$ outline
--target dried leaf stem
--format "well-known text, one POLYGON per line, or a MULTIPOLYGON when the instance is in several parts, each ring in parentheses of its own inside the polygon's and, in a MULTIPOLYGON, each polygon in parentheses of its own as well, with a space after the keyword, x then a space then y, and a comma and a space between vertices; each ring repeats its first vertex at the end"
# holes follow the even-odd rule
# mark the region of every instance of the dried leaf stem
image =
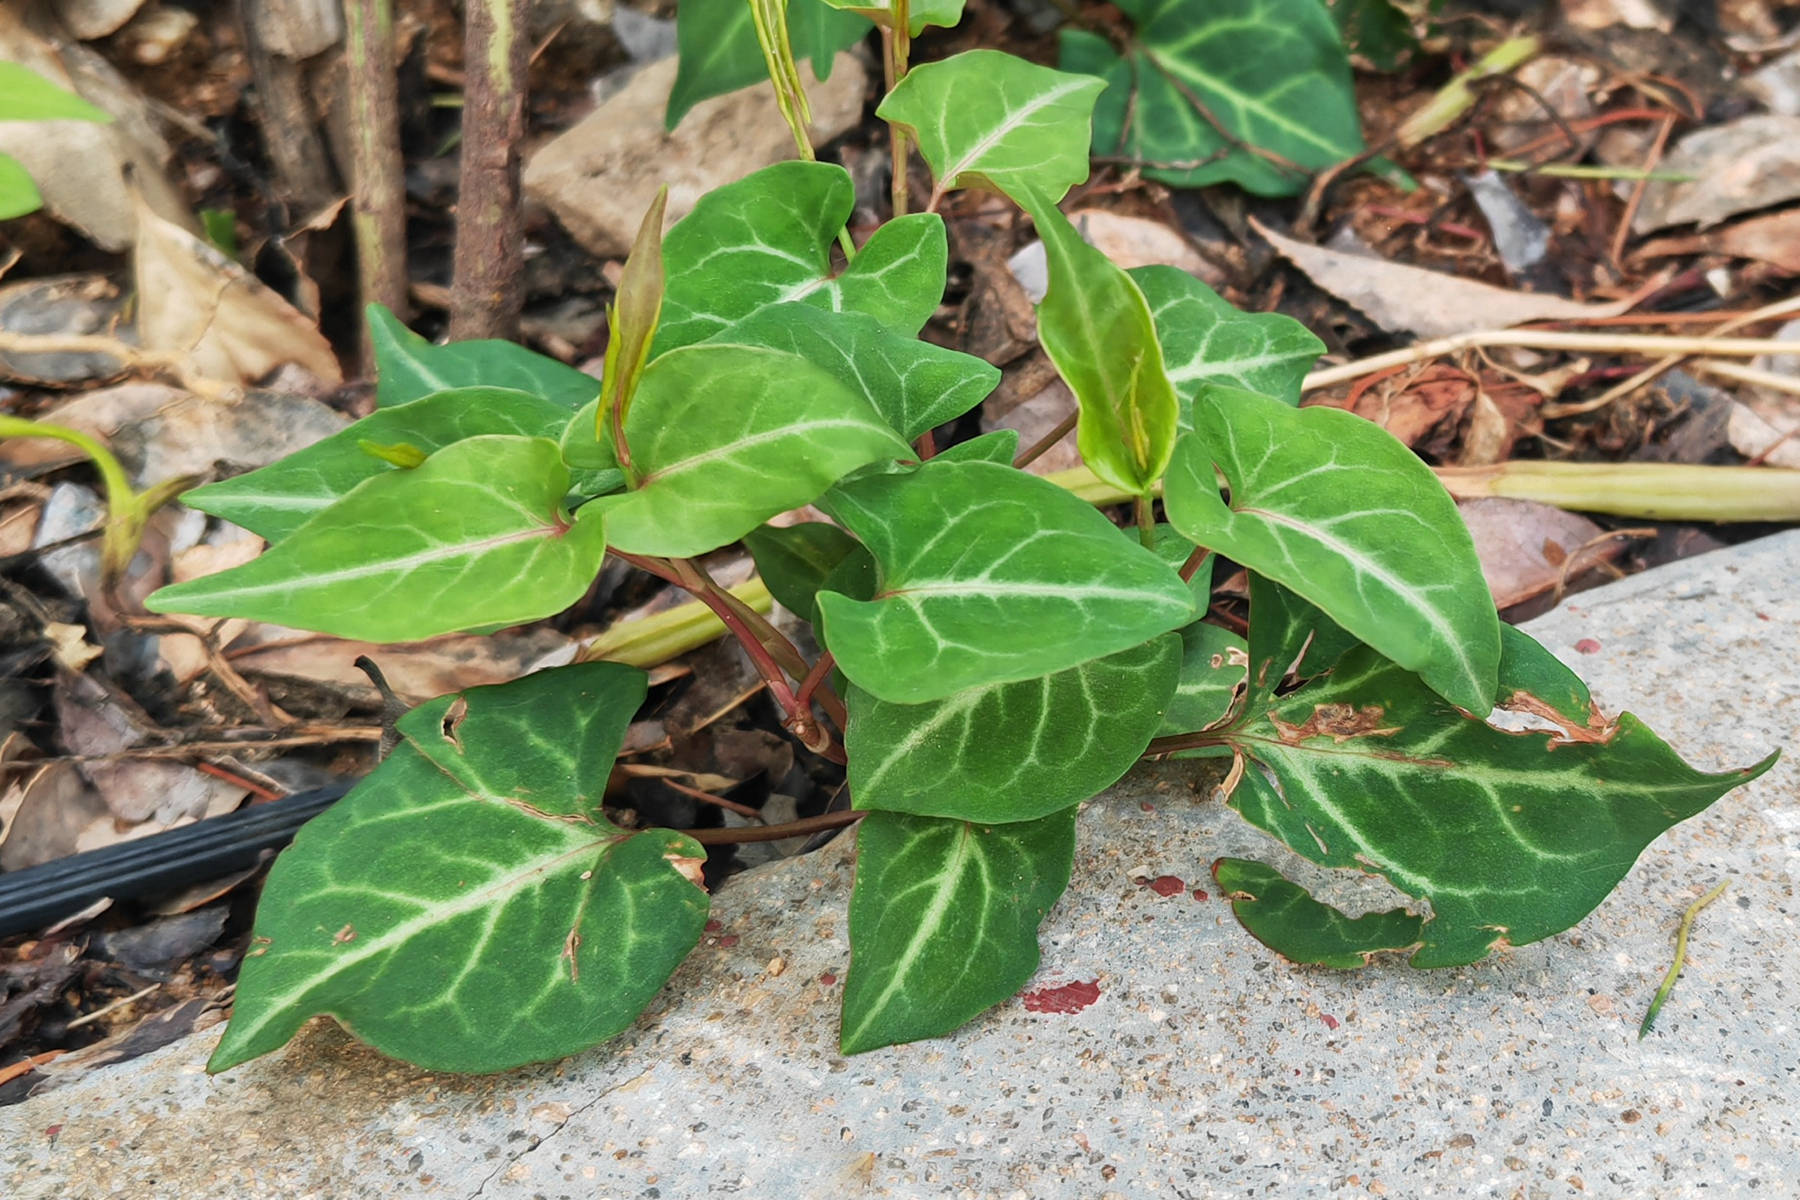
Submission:
POLYGON ((1675 984, 1685 964, 1687 944, 1692 925, 1698 913, 1720 896, 1732 880, 1729 875, 1686 909, 1678 928, 1674 958, 1657 991, 1641 1023, 1638 1035, 1640 1041, 1648 1034, 1656 1017, 1675 984))

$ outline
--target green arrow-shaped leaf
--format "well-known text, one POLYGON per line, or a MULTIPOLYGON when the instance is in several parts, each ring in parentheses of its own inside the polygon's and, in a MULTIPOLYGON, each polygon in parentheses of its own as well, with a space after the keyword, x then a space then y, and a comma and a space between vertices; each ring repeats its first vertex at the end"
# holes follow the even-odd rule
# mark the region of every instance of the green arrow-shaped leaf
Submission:
POLYGON ((507 388, 526 392, 555 401, 567 415, 599 395, 600 381, 558 361, 502 340, 472 340, 437 346, 412 331, 383 306, 371 304, 366 310, 377 369, 377 404, 384 407, 408 403, 439 392, 474 387, 507 388))
POLYGON ((375 642, 406 642, 462 630, 501 628, 556 613, 580 597, 599 569, 604 538, 595 505, 584 508, 571 520, 560 509, 570 481, 555 444, 547 439, 489 435, 465 439, 436 452, 414 470, 388 470, 365 481, 247 565, 161 589, 145 600, 151 611, 237 616, 375 642))
POLYGON ((816 595, 849 560, 861 560, 859 575, 873 581, 873 561, 860 544, 844 530, 824 522, 804 522, 784 527, 763 526, 743 536, 743 543, 753 556, 758 571, 775 599, 790 611, 816 624, 816 595))
POLYGON ((1144 295, 1152 313, 1166 372, 1180 399, 1182 427, 1192 428, 1191 409, 1202 385, 1212 383, 1231 385, 1298 405, 1304 376, 1326 346, 1300 323, 1281 314, 1240 312, 1193 275, 1172 266, 1145 266, 1128 272, 1144 295))
MULTIPOLYGON (((672 131, 691 108, 701 101, 767 81, 767 70, 747 0, 681 0, 676 9, 678 68, 665 113, 665 127, 672 131)), ((822 81, 830 76, 836 55, 870 33, 869 21, 816 0, 788 0, 788 31, 796 60, 811 58, 815 75, 822 81)))
POLYGON ((382 408, 333 435, 261 469, 185 492, 182 503, 232 522, 274 543, 284 538, 367 479, 396 470, 394 466, 364 449, 362 443, 409 445, 428 454, 468 437, 490 434, 558 437, 568 419, 568 410, 556 401, 524 392, 499 388, 458 388, 394 407, 382 408))
POLYGON ((804 358, 775 350, 734 345, 697 345, 656 358, 643 375, 624 428, 638 487, 624 496, 604 501, 607 544, 631 553, 687 558, 735 541, 773 515, 811 502, 846 473, 877 459, 911 456, 912 451, 865 399, 804 358))
POLYGON ((892 332, 875 319, 856 312, 832 312, 801 303, 782 303, 763 308, 714 336, 709 342, 761 346, 799 354, 865 396, 896 431, 909 440, 965 413, 983 400, 999 383, 1001 372, 979 358, 892 332))
POLYGON ((1075 807, 1036 820, 994 826, 879 812, 862 819, 857 832, 857 866, 849 916, 852 959, 845 985, 840 1043, 843 1053, 852 1054, 946 1033, 1018 992, 1039 964, 1036 928, 1066 888, 1073 863, 1075 807))
POLYGON ((1294 962, 1347 969, 1364 966, 1376 952, 1412 950, 1421 940, 1422 918, 1403 909, 1374 912, 1353 918, 1314 899, 1311 895, 1263 863, 1223 857, 1213 864, 1213 876, 1230 900, 1234 916, 1258 940, 1294 962))
POLYGON ((327 1014, 381 1052, 431 1070, 487 1072, 569 1055, 606 1040, 629 1025, 700 939, 709 899, 697 882, 704 848, 673 830, 626 831, 603 817, 600 794, 628 724, 645 694, 644 673, 615 663, 591 663, 540 672, 507 684, 437 698, 399 721, 402 739, 391 755, 344 799, 304 827, 270 873, 238 985, 234 1015, 207 1068, 218 1072, 281 1046, 310 1016, 327 1014))
POLYGON ((932 212, 902 216, 880 227, 841 274, 832 275, 830 250, 854 207, 854 186, 842 166, 810 162, 778 163, 709 193, 664 237, 663 252, 668 281, 653 356, 705 340, 768 305, 796 301, 829 310, 848 310, 867 314, 901 335, 915 335, 936 310, 945 286, 947 243, 942 219, 932 212))
POLYGON ((96 123, 110 123, 114 120, 111 114, 27 68, 14 62, 0 62, 0 121, 78 120, 96 123))
POLYGON ((1064 73, 994 50, 974 50, 913 68, 882 102, 876 115, 910 130, 937 180, 931 204, 934 210, 944 193, 959 188, 988 186, 1019 201, 1024 191, 1032 191, 1054 204, 1075 184, 1088 178, 1088 123, 1096 98, 1106 85, 1090 76, 1064 73))
POLYGON ((0 220, 8 220, 34 212, 42 207, 42 198, 28 171, 12 156, 0 153, 0 220))
MULTIPOLYGON (((963 14, 964 0, 919 0, 908 7, 908 24, 910 33, 915 37, 927 26, 950 28, 959 23, 963 14)), ((868 18, 884 29, 893 27, 894 0, 823 0, 832 7, 858 14, 868 18)))
POLYGON ((1484 716, 1494 704, 1500 627, 1470 535, 1445 490, 1411 451, 1374 424, 1334 408, 1292 408, 1264 396, 1214 385, 1205 388, 1194 408, 1195 431, 1180 438, 1164 487, 1168 520, 1185 536, 1287 586, 1321 608, 1351 634, 1413 671, 1453 703, 1484 716), (1219 472, 1231 491, 1229 506, 1219 495, 1219 472))
POLYGON ((1103 77, 1110 85, 1095 108, 1093 153, 1142 160, 1144 176, 1179 186, 1199 187, 1230 180, 1259 195, 1291 195, 1305 187, 1309 173, 1342 162, 1364 149, 1348 62, 1336 25, 1320 0, 1120 0, 1119 6, 1136 26, 1130 49, 1122 58, 1103 37, 1073 29, 1062 34, 1062 67, 1103 77))
MULTIPOLYGON (((1230 800, 1233 808, 1300 854, 1324 865, 1379 872, 1403 892, 1432 904, 1413 965, 1430 968, 1474 962, 1499 945, 1534 942, 1574 925, 1612 891, 1650 841, 1772 765, 1774 756, 1746 769, 1713 774, 1693 770, 1630 713, 1600 730, 1569 724, 1555 733, 1502 731, 1451 707, 1404 669, 1363 646, 1344 654, 1329 674, 1278 700, 1227 735, 1231 746, 1253 763, 1230 800)), ((1510 630, 1501 669, 1503 694, 1517 701, 1515 681, 1552 679, 1564 691, 1569 677, 1548 667, 1549 653, 1522 632, 1510 630)))
POLYGON ((1149 305, 1130 276, 1084 240, 1055 205, 1028 193, 1020 202, 1033 219, 1047 251, 1050 287, 1038 309, 1039 340, 1079 403, 1077 442, 1082 458, 1098 477, 1124 490, 1146 495, 1168 465, 1177 429, 1180 406, 1167 374, 1149 305))
POLYGON ((852 685, 844 695, 849 717, 846 741, 852 795, 858 807, 985 822, 1029 821, 1088 798, 1116 782, 1135 763, 1162 721, 1181 663, 1181 640, 1167 633, 1138 646, 1039 679, 979 686, 927 704, 905 705, 885 702, 852 685))
POLYGON ((881 578, 873 600, 862 602, 828 590, 818 596, 825 640, 848 679, 880 699, 906 704, 937 700, 979 685, 1035 679, 1142 643, 1192 620, 1195 602, 1176 572, 1131 540, 1090 506, 1046 480, 988 462, 932 462, 910 472, 870 475, 834 489, 819 503, 862 541, 877 561, 881 578))
POLYGON ((1018 453, 1019 431, 1012 429, 997 429, 979 435, 940 451, 935 458, 947 461, 984 461, 1006 466, 1013 462, 1018 453))

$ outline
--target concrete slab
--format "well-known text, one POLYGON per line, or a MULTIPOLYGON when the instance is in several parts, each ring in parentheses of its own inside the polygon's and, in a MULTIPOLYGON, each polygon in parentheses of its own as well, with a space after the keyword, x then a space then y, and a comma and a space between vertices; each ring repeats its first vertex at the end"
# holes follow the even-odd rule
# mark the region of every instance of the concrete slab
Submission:
MULTIPOLYGON (((0 1111, 0 1195, 14 1198, 485 1197, 763 1197, 1684 1196, 1790 1196, 1800 1175, 1800 905, 1800 771, 1789 761, 1655 844, 1615 896, 1576 930, 1477 967, 1426 973, 1393 964, 1348 974, 1285 965, 1239 931, 1205 873, 1213 856, 1262 850, 1262 837, 1205 799, 1205 780, 1184 767, 1135 775, 1085 813, 1072 890, 1046 923, 1039 987, 1093 981, 1099 999, 1076 1014, 1030 1011, 1014 1000, 950 1038, 844 1059, 835 1052, 835 1009, 848 959, 844 910, 851 878, 845 847, 763 868, 721 890, 714 911, 723 922, 642 1022, 615 1043, 559 1064, 487 1078, 436 1077, 386 1061, 318 1022, 286 1050, 215 1079, 201 1071, 216 1031, 0 1111), (1696 924, 1687 971, 1650 1039, 1638 1043, 1635 1027, 1668 961, 1679 911, 1724 874, 1734 885, 1696 924), (1167 874, 1209 893, 1161 896, 1131 878, 1167 874)), ((1750 762, 1800 729, 1800 531, 1682 563, 1579 596, 1531 630, 1583 672, 1604 704, 1636 711, 1697 762, 1714 768, 1750 762)))

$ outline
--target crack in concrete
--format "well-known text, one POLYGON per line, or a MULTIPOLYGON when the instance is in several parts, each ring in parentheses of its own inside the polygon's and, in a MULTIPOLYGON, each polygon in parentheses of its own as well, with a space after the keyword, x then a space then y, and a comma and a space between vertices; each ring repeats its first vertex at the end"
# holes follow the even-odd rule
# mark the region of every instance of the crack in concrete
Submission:
POLYGON ((570 1121, 607 1099, 610 1095, 625 1088, 638 1085, 654 1072, 653 1068, 607 1088, 577 1107, 571 1108, 567 1116, 555 1122, 549 1131, 531 1143, 519 1153, 497 1165, 464 1200, 478 1200, 496 1178, 539 1150, 558 1135, 570 1121))

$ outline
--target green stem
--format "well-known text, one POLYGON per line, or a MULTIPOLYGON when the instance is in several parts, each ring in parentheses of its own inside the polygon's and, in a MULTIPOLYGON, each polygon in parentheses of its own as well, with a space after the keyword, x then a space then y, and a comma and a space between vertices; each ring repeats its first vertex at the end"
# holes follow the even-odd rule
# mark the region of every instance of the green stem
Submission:
POLYGON ((1732 880, 1728 876, 1686 909, 1678 928, 1674 958, 1641 1023, 1638 1036, 1640 1041, 1646 1036, 1665 1001, 1672 990, 1684 965, 1689 934, 1697 914, 1721 895, 1732 880))
POLYGON ((136 551, 145 523, 154 507, 159 507, 181 489, 184 481, 160 486, 152 490, 158 495, 156 505, 147 504, 134 490, 121 464, 105 445, 87 433, 64 426, 39 422, 8 415, 0 415, 0 437, 47 437, 73 445, 92 461, 100 474, 105 492, 108 514, 102 545, 102 579, 108 585, 122 577, 136 551))
POLYGON ((1141 544, 1147 549, 1154 549, 1155 541, 1155 527, 1152 497, 1148 494, 1140 494, 1134 497, 1134 514, 1141 544))
MULTIPOLYGON (((907 75, 910 53, 910 0, 892 0, 888 27, 883 29, 884 62, 887 90, 890 94, 907 75)), ((891 196, 893 217, 905 216, 909 207, 908 182, 908 140, 905 130, 896 123, 889 122, 892 163, 891 196)))

